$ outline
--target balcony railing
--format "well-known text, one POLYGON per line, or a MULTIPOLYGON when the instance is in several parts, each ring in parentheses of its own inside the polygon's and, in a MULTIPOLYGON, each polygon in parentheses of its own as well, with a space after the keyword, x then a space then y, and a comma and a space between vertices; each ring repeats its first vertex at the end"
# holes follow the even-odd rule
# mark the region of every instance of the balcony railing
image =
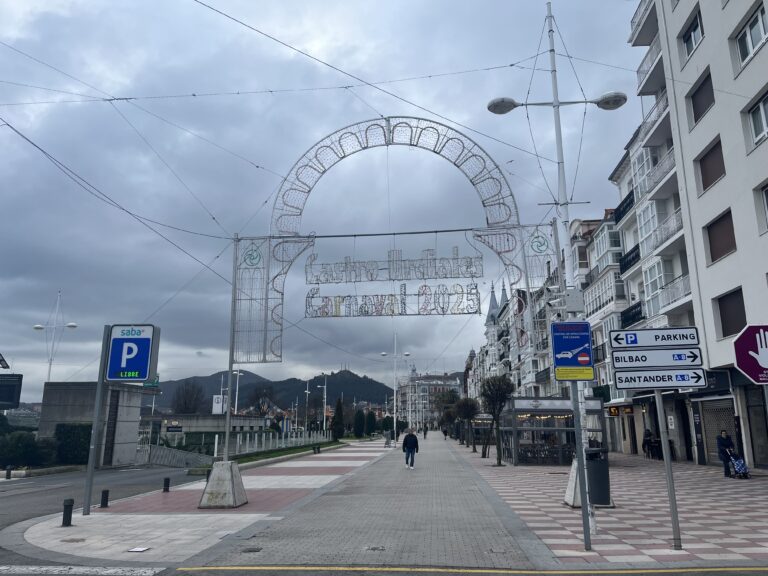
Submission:
POLYGON ((648 173, 641 183, 642 191, 643 194, 647 194, 654 190, 654 189, 675 166, 674 148, 670 148, 668 151, 648 173))
POLYGON ((632 42, 639 30, 652 5, 654 4, 654 0, 641 0, 631 21, 631 27, 630 42, 632 42))
POLYGON ((668 109, 668 96, 666 91, 657 101, 645 117, 639 131, 637 140, 642 142, 649 133, 655 124, 664 114, 668 109))
POLYGON ((550 382, 550 369, 548 366, 546 369, 540 370, 535 373, 535 382, 538 384, 546 384, 550 382))
POLYGON ((604 362, 606 358, 606 345, 607 344, 603 343, 593 348, 593 357, 595 363, 604 362))
POLYGON ((621 312, 621 324, 622 328, 628 327, 644 319, 645 317, 642 300, 640 301, 621 312))
POLYGON ((663 286, 660 295, 660 304, 661 308, 666 307, 683 298, 691 294, 690 279, 690 275, 684 275, 676 278, 663 286))
POLYGON ((620 273, 623 274, 632 267, 639 262, 640 258, 640 247, 638 243, 635 246, 622 256, 619 263, 620 265, 620 273))
POLYGON ((661 48, 659 34, 652 41, 646 54, 637 70, 637 77, 638 89, 640 88, 651 70, 656 59, 661 52, 661 48))
POLYGON ((652 239, 651 250, 654 250, 660 246, 682 229, 683 225, 680 207, 677 210, 659 225, 652 235, 653 241, 652 239))
POLYGON ((535 348, 537 352, 545 351, 549 349, 549 340, 547 336, 536 341, 535 348))
POLYGON ((618 224, 634 206, 635 202, 635 198, 634 191, 630 191, 621 201, 614 211, 614 219, 616 224, 618 224))

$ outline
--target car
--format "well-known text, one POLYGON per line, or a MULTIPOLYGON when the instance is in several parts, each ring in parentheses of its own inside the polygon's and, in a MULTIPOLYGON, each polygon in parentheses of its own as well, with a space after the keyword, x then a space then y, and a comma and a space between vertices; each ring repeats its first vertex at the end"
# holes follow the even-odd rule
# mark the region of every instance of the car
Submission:
POLYGON ((559 359, 568 359, 573 358, 573 352, 569 351, 563 351, 559 353, 554 356, 559 359))

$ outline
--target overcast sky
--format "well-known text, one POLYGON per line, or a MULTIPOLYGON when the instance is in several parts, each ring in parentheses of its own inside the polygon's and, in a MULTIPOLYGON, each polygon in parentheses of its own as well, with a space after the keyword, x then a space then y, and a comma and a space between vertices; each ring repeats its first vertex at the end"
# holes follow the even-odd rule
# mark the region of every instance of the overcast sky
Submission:
MULTIPOLYGON (((165 224, 214 236, 268 234, 274 192, 281 177, 308 148, 339 128, 381 115, 435 117, 370 87, 342 88, 357 82, 190 0, 0 0, 0 41, 34 58, 0 44, 0 116, 34 143, 128 210, 165 224), (102 97, 194 95, 198 97, 141 99, 130 102, 81 101, 102 97), (259 94, 203 96, 204 92, 269 91, 259 94)), ((0 352, 24 378, 23 401, 39 401, 48 364, 43 334, 31 326, 51 322, 58 289, 62 291, 63 321, 79 324, 64 334, 53 363, 52 380, 94 380, 104 324, 151 322, 162 328, 159 371, 163 380, 226 370, 230 285, 124 212, 88 194, 7 126, 0 126, 0 186, 2 202, 0 294, 0 352)), ((486 112, 487 101, 502 94, 524 100, 531 82, 530 101, 552 99, 548 55, 541 54, 534 70, 516 67, 443 75, 510 64, 536 55, 546 11, 544 0, 445 1, 209 1, 213 6, 278 39, 365 80, 374 82, 440 74, 385 85, 386 89, 435 112, 525 150, 533 148, 523 108, 502 117, 486 112)), ((484 213, 474 188, 455 167, 425 150, 396 147, 369 150, 342 161, 320 180, 306 204, 301 232, 323 234, 412 231, 484 226, 484 213)), ((242 367, 270 378, 305 377, 344 367, 391 383, 391 359, 393 335, 419 371, 461 371, 469 348, 481 346, 488 292, 502 271, 494 255, 484 251, 484 278, 479 281, 484 314, 441 318, 305 319, 304 256, 296 262, 286 284, 285 317, 307 331, 286 327, 282 363, 242 367)), ((574 200, 591 203, 572 207, 572 217, 596 218, 619 202, 618 191, 606 180, 642 117, 634 70, 645 52, 626 44, 636 0, 555 0, 552 7, 570 55, 618 67, 573 61, 587 97, 618 89, 631 96, 627 105, 615 112, 588 109, 574 200)), ((546 186, 534 156, 459 127, 506 169, 524 224, 548 219, 546 186)), ((232 253, 227 240, 193 235, 152 224, 170 240, 229 279, 232 253)), ((348 255, 360 259, 385 259, 391 237, 317 241, 318 261, 330 262, 348 255)), ((476 254, 462 233, 452 236, 425 235, 398 242, 406 257, 418 257, 423 249, 436 247, 442 256, 456 245, 463 256, 476 254)), ((584 108, 575 105, 562 111, 569 194, 575 169, 584 108)), ((529 112, 540 155, 555 158, 551 108, 534 108, 529 112)), ((561 100, 582 98, 568 59, 558 58, 561 100)), ((373 294, 388 290, 377 284, 322 286, 323 294, 373 294)), ((541 163, 551 188, 556 186, 555 163, 541 163)))

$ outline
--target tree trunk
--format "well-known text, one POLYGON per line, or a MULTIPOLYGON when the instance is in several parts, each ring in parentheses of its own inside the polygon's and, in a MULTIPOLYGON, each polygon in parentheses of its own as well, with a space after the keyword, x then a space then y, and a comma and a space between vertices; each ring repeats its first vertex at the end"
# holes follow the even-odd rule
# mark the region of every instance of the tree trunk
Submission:
POLYGON ((502 460, 501 444, 500 431, 500 425, 497 419, 495 425, 496 437, 496 441, 497 463, 497 467, 502 465, 501 459, 502 460))
POLYGON ((471 426, 470 426, 472 449, 473 453, 477 453, 476 441, 473 427, 471 426))
POLYGON ((485 435, 483 442, 481 457, 483 458, 487 458, 488 456, 488 450, 490 441, 491 433, 491 429, 489 428, 487 433, 485 435))

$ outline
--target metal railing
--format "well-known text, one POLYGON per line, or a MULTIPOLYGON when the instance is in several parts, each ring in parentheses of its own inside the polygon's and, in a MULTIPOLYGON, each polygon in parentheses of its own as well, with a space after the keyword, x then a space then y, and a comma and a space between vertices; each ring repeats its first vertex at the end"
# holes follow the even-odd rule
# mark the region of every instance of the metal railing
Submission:
POLYGON ((593 348, 593 357, 595 363, 604 362, 606 358, 606 343, 601 343, 593 348))
POLYGON ((642 301, 640 301, 621 312, 621 325, 623 329, 634 324, 642 320, 646 317, 644 313, 643 305, 642 301))
POLYGON ((660 307, 662 308, 666 307, 679 300, 691 294, 690 277, 689 275, 683 275, 674 279, 662 287, 660 294, 660 307))
POLYGON ((663 221, 652 234, 651 250, 653 251, 664 243, 682 229, 683 224, 680 207, 675 212, 663 221))
POLYGON ((670 148, 667 152, 649 172, 641 183, 641 187, 643 188, 643 194, 648 194, 667 176, 676 165, 674 153, 674 148, 670 148))
POLYGON ((657 101, 645 117, 639 131, 637 140, 642 142, 647 135, 648 135, 655 124, 665 113, 669 108, 668 94, 665 92, 657 101))
POLYGON ((631 190, 621 201, 614 211, 614 220, 617 225, 635 205, 635 199, 634 190, 631 190))
POLYGON ((622 256, 619 263, 620 267, 620 273, 623 274, 632 267, 639 262, 640 258, 640 247, 638 243, 635 246, 622 256))
POLYGON ((540 370, 535 373, 535 382, 538 384, 545 384, 550 383, 551 379, 550 374, 550 369, 548 366, 546 369, 540 370))
POLYGON ((637 70, 637 85, 639 90, 652 68, 654 63, 661 52, 660 38, 658 34, 657 34, 653 41, 652 41, 646 54, 640 64, 637 70))
POLYGON ((654 0, 641 0, 631 20, 631 32, 629 42, 631 43, 635 38, 652 5, 654 4, 654 0))

